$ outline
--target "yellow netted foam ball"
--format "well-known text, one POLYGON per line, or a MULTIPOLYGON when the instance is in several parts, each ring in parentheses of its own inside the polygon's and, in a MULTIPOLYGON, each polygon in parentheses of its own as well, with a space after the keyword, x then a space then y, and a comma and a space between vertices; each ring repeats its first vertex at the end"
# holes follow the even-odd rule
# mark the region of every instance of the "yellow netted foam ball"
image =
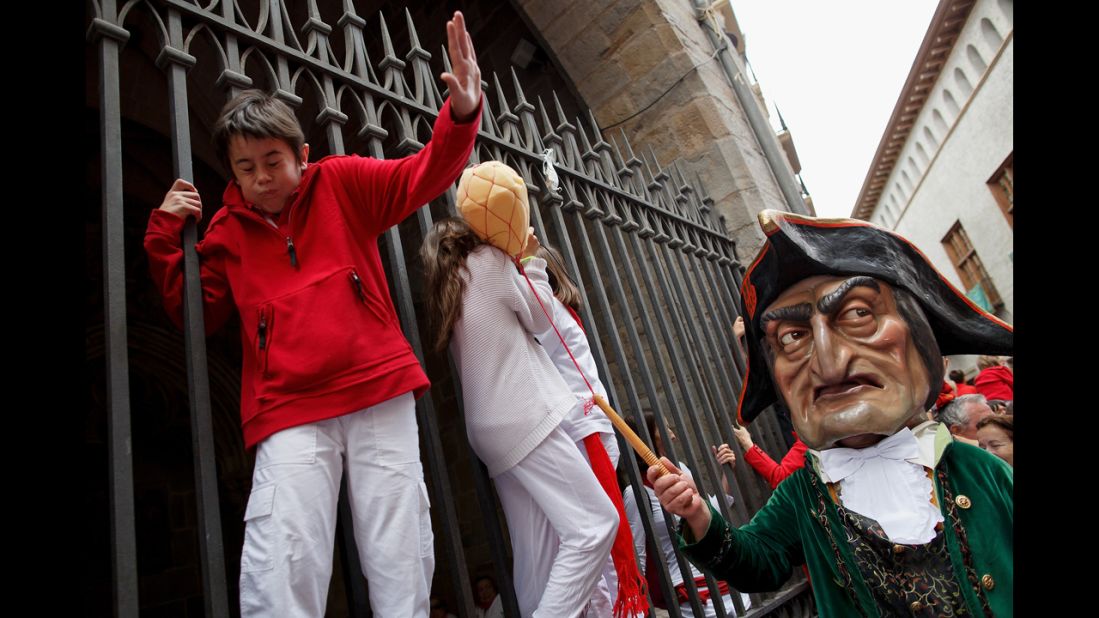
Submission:
POLYGON ((480 237, 514 257, 523 249, 529 225, 529 204, 525 182, 515 170, 498 161, 487 161, 466 169, 461 176, 457 192, 458 211, 480 237))

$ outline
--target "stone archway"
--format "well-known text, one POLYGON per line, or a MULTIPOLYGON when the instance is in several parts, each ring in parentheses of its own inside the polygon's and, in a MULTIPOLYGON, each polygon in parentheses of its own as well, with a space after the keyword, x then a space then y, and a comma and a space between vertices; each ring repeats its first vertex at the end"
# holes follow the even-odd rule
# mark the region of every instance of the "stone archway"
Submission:
POLYGON ((754 214, 765 208, 788 209, 774 174, 719 63, 712 58, 713 48, 696 18, 691 0, 590 0, 547 3, 536 0, 516 0, 529 23, 591 109, 609 141, 624 132, 634 146, 647 145, 663 164, 680 157, 699 175, 738 246, 739 257, 750 260, 764 240, 754 214))

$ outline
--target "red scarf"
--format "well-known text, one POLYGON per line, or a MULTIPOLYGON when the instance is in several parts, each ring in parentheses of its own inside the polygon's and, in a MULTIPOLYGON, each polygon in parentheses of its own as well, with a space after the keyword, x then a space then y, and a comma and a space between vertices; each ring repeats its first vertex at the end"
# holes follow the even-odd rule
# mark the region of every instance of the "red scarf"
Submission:
POLYGON ((616 618, 624 618, 646 613, 648 609, 645 580, 639 571, 636 559, 632 534, 624 508, 623 499, 618 487, 615 471, 611 461, 598 433, 593 433, 584 438, 584 442, 594 474, 616 508, 619 518, 619 525, 611 551, 611 555, 618 577, 618 591, 613 613, 616 618))
MULTIPOLYGON (((631 531, 624 507, 623 498, 618 486, 614 467, 598 433, 593 433, 584 438, 584 443, 594 475, 616 508, 619 518, 619 525, 611 551, 611 555, 618 578, 618 592, 613 611, 614 618, 627 618, 646 613, 648 609, 645 580, 638 568, 631 531)), ((593 396, 585 406, 586 415, 594 404, 595 392, 553 321, 551 316, 525 272, 521 261, 516 255, 515 262, 562 344, 593 396)), ((566 305, 567 310, 583 331, 583 324, 575 311, 566 305)))

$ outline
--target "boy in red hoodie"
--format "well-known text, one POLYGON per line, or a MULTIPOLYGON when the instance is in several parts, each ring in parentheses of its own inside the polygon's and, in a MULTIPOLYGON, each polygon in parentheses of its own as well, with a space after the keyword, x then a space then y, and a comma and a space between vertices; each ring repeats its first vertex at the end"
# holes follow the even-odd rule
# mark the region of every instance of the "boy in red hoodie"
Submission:
MULTIPOLYGON (((428 390, 428 379, 400 329, 379 256, 377 236, 450 187, 468 161, 480 121, 480 70, 460 11, 446 24, 452 72, 441 74, 451 93, 436 119, 432 140, 417 154, 395 161, 333 155, 311 164, 301 128, 288 106, 259 90, 245 91, 226 105, 214 128, 215 147, 233 176, 222 198, 225 207, 216 212, 198 246, 207 332, 216 330, 237 310, 240 316, 243 352, 241 418, 246 447, 257 451, 247 510, 240 583, 241 615, 323 616, 330 577, 339 485, 345 468, 360 562, 369 581, 372 610, 376 616, 427 616, 434 559, 428 499, 420 461, 414 399, 428 390)), ((192 184, 179 178, 150 218, 145 240, 152 273, 172 320, 182 325, 182 264, 181 233, 186 217, 201 218, 201 198, 192 184)))

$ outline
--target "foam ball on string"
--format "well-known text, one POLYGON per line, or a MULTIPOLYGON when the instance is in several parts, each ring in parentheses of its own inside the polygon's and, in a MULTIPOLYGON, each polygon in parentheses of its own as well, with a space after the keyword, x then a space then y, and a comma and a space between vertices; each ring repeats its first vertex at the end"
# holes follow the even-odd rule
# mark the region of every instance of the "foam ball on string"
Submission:
POLYGON ((457 207, 462 216, 481 239, 514 256, 520 253, 526 240, 530 217, 527 190, 524 180, 515 170, 499 161, 487 161, 466 169, 461 176, 457 191, 457 207))

